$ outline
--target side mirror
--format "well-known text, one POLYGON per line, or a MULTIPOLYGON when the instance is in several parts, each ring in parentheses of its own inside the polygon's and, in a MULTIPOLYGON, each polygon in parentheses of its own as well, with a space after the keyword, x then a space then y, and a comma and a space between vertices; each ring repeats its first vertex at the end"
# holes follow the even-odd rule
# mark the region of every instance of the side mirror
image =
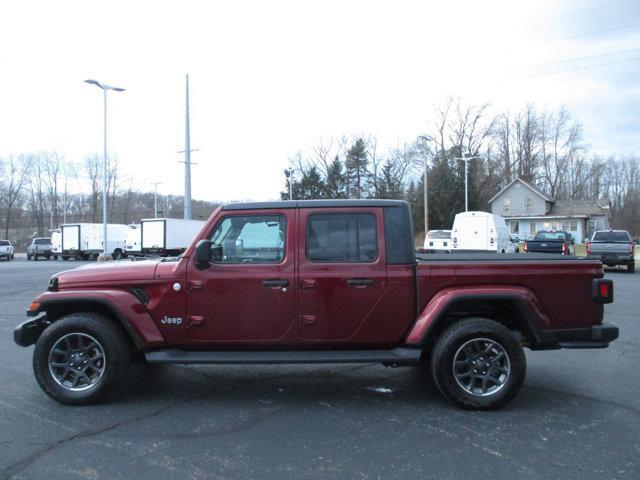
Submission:
POLYGON ((514 243, 519 243, 520 241, 519 237, 517 236, 513 238, 514 243))
POLYGON ((212 256, 212 242, 209 240, 201 240, 196 244, 195 255, 195 259, 197 267, 201 269, 205 269, 208 266, 212 256))

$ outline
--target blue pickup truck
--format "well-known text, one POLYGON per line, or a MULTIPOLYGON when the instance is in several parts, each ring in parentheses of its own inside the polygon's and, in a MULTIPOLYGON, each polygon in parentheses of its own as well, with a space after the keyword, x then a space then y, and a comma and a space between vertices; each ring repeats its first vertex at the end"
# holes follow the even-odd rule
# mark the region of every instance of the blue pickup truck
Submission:
POLYGON ((570 233, 562 230, 545 230, 537 232, 533 240, 524 241, 524 251, 528 253, 548 253, 568 255, 573 255, 573 249, 574 241, 570 233))

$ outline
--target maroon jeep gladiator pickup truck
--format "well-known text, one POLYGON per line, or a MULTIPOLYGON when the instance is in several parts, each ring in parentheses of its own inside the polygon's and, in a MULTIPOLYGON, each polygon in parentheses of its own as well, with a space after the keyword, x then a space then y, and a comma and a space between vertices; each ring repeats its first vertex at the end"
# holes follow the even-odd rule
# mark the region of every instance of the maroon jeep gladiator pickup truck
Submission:
POLYGON ((37 381, 46 394, 64 404, 81 404, 98 401, 124 382, 131 359, 142 358, 152 364, 187 364, 380 363, 391 366, 429 365, 437 386, 445 397, 462 407, 484 409, 502 406, 516 394, 525 377, 524 346, 533 350, 567 348, 603 348, 618 337, 618 327, 602 323, 604 304, 613 301, 613 283, 604 278, 601 262, 549 255, 447 254, 416 258, 408 203, 391 200, 318 200, 230 204, 217 208, 189 248, 175 259, 109 262, 54 274, 46 292, 36 297, 27 310, 31 318, 14 329, 14 342, 24 347, 35 344, 32 363, 37 381))

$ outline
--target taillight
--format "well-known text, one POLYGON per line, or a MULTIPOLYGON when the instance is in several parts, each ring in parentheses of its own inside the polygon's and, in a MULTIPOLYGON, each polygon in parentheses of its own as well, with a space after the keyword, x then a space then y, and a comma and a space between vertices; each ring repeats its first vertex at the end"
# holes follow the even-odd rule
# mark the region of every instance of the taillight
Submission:
POLYGON ((564 243, 562 245, 562 254, 567 254, 567 245, 568 244, 564 243))
POLYGON ((454 237, 453 239, 453 243, 457 244, 458 240, 457 237, 454 237))
POLYGON ((633 257, 634 253, 634 246, 633 242, 630 242, 629 246, 630 248, 630 253, 633 257))
POLYGON ((494 243, 494 239, 492 236, 490 239, 490 244, 493 245, 494 243))
POLYGON ((594 279, 593 281, 592 296, 597 302, 602 303, 613 303, 613 282, 608 279, 594 279))
POLYGON ((524 243, 524 252, 528 252, 528 243, 526 240, 524 243))
POLYGON ((586 242, 586 254, 589 256, 591 253, 590 242, 586 242))

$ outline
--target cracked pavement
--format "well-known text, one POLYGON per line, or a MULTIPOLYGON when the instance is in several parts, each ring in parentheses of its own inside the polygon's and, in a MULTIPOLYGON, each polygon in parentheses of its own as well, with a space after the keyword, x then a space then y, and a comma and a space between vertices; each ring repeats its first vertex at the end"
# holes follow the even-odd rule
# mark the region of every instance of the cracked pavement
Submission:
POLYGON ((419 368, 387 368, 376 365, 268 366, 133 366, 125 389, 100 406, 67 407, 50 400, 38 387, 31 369, 32 348, 22 349, 12 342, 12 328, 25 317, 24 312, 32 297, 45 288, 51 273, 78 265, 72 262, 29 262, 17 260, 0 266, 0 479, 243 479, 422 478, 454 479, 484 476, 501 479, 640 479, 640 385, 637 367, 640 362, 640 275, 608 270, 607 276, 615 281, 615 303, 606 307, 606 320, 621 327, 621 339, 605 350, 527 351, 528 371, 524 387, 514 401, 503 410, 492 412, 459 411, 442 400, 426 372, 419 368))

